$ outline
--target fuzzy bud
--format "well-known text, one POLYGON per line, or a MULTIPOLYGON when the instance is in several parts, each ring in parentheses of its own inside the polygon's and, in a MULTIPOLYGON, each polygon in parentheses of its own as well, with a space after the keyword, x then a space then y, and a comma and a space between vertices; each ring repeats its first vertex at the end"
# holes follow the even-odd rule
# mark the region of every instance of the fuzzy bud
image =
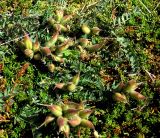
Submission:
POLYGON ((32 59, 34 55, 34 52, 30 49, 25 49, 24 52, 25 56, 28 58, 32 59))
POLYGON ((56 51, 56 46, 54 45, 50 47, 50 49, 52 53, 56 51))
POLYGON ((79 44, 78 47, 81 53, 80 54, 80 58, 83 60, 89 60, 90 59, 90 55, 88 54, 86 50, 84 50, 79 44))
POLYGON ((127 103, 128 102, 126 96, 120 93, 116 92, 115 94, 114 92, 113 98, 115 101, 120 102, 127 103))
POLYGON ((83 24, 82 27, 82 32, 86 34, 89 34, 91 30, 90 29, 86 24, 83 24))
POLYGON ((90 128, 91 129, 95 129, 95 128, 92 122, 88 120, 84 119, 83 120, 82 118, 81 123, 80 125, 84 127, 90 128))
POLYGON ((45 120, 45 125, 46 125, 54 120, 54 117, 50 116, 47 116, 45 120))

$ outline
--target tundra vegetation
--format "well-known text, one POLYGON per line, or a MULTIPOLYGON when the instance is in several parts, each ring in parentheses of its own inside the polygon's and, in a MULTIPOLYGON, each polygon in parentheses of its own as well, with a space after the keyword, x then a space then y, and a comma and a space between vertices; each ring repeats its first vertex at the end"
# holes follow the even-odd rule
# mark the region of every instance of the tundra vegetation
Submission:
POLYGON ((113 138, 158 138, 160 131, 159 127, 160 119, 160 25, 160 4, 159 0, 70 0, 26 0, 1 0, 0 5, 0 138, 47 138, 68 137, 88 138, 92 137, 113 138))

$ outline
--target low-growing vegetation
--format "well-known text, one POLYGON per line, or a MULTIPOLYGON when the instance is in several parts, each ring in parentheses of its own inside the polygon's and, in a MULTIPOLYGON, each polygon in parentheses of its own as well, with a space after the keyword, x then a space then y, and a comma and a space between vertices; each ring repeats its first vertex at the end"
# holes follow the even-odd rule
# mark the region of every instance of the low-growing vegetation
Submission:
POLYGON ((160 70, 160 2, 157 0, 126 0, 122 1, 118 0, 53 0, 38 0, 34 1, 30 0, 26 1, 20 0, 1 0, 0 5, 0 138, 49 138, 68 137, 89 138, 93 137, 98 138, 135 138, 158 138, 160 131, 158 126, 160 121, 160 70))

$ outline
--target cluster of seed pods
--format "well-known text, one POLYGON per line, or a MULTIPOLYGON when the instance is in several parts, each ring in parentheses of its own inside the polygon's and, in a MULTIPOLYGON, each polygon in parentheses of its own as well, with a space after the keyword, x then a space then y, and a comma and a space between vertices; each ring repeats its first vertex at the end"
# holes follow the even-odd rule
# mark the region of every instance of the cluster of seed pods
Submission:
POLYGON ((97 138, 99 137, 99 135, 97 131, 96 131, 94 126, 92 122, 88 120, 89 117, 93 111, 89 108, 85 108, 85 104, 83 102, 79 103, 72 102, 68 101, 64 102, 61 102, 63 103, 57 105, 53 104, 51 105, 45 104, 41 104, 41 105, 46 107, 51 111, 54 116, 54 117, 51 115, 47 116, 45 120, 38 128, 43 127, 41 126, 46 125, 51 122, 55 119, 56 119, 56 122, 59 128, 59 132, 61 132, 67 137, 69 137, 70 131, 70 127, 84 127, 89 128, 93 130, 94 137, 97 138))
POLYGON ((48 69, 50 72, 54 72, 55 68, 55 66, 54 62, 58 62, 63 63, 64 61, 63 56, 63 52, 72 46, 77 47, 80 51, 80 58, 83 60, 89 60, 89 56, 88 51, 90 52, 94 52, 99 50, 105 46, 106 44, 106 40, 102 38, 101 42, 97 44, 93 44, 88 38, 88 36, 92 37, 93 36, 98 36, 101 30, 100 28, 96 27, 94 27, 90 28, 87 24, 83 24, 81 25, 81 29, 84 35, 74 41, 73 40, 72 38, 68 37, 64 37, 63 33, 65 32, 69 32, 70 31, 70 27, 68 24, 69 20, 74 16, 72 15, 64 15, 64 11, 62 10, 58 10, 55 12, 55 16, 54 18, 52 17, 48 19, 49 24, 53 27, 54 31, 54 32, 50 39, 47 41, 42 45, 38 40, 38 38, 34 41, 31 39, 27 33, 25 33, 24 37, 25 38, 18 43, 18 44, 20 48, 24 54, 27 58, 36 60, 41 61, 47 61, 47 65, 48 69))
POLYGON ((54 28, 54 32, 51 38, 43 44, 43 47, 40 43, 37 37, 35 42, 31 39, 27 33, 24 34, 24 39, 19 42, 18 44, 21 50, 27 58, 32 59, 39 61, 47 60, 48 61, 52 61, 47 63, 48 70, 51 72, 54 72, 55 68, 55 64, 54 66, 53 62, 59 62, 61 63, 64 62, 63 56, 63 52, 67 49, 74 44, 73 40, 69 38, 66 38, 62 35, 60 34, 64 31, 68 31, 69 30, 65 29, 64 30, 65 26, 59 23, 63 20, 63 24, 64 24, 72 17, 67 15, 63 17, 63 11, 56 11, 57 22, 56 20, 54 24, 53 25, 53 20, 51 18, 49 21, 54 28), (52 22, 50 21, 52 20, 52 22))
POLYGON ((78 84, 80 77, 80 72, 79 72, 74 76, 72 77, 71 81, 70 81, 66 83, 57 83, 54 88, 54 89, 58 88, 59 89, 65 90, 66 92, 66 90, 70 92, 76 91, 75 90, 78 84))
POLYGON ((86 60, 86 61, 90 60, 90 53, 99 51, 100 50, 103 48, 104 48, 108 41, 106 41, 108 40, 102 37, 100 37, 101 39, 102 40, 98 43, 94 44, 91 39, 93 38, 93 39, 97 37, 98 35, 99 37, 99 34, 101 30, 101 29, 96 26, 97 27, 93 27, 91 28, 86 24, 82 24, 81 29, 84 34, 85 35, 83 35, 79 38, 77 42, 78 46, 77 47, 79 48, 80 52, 80 57, 82 60, 86 60))
POLYGON ((70 31, 70 28, 68 24, 66 23, 74 16, 72 15, 65 15, 64 17, 64 11, 62 10, 57 10, 56 13, 56 17, 48 19, 49 24, 53 27, 54 31, 54 32, 50 39, 43 44, 43 47, 38 40, 38 38, 34 41, 30 38, 28 34, 24 32, 24 39, 19 42, 18 44, 20 48, 24 54, 27 58, 32 59, 39 61, 44 61, 44 60, 48 62, 47 65, 48 69, 50 72, 54 72, 55 68, 55 66, 54 62, 58 62, 63 63, 64 61, 63 56, 63 52, 72 46, 78 47, 80 51, 80 57, 83 61, 84 60, 89 58, 89 53, 88 55, 87 51, 91 51, 92 52, 100 50, 101 48, 105 46, 106 42, 105 40, 98 44, 92 44, 92 43, 88 38, 87 40, 87 35, 99 35, 99 32, 102 30, 97 27, 93 27, 90 29, 86 24, 82 24, 81 28, 82 32, 86 35, 86 39, 85 37, 82 37, 78 39, 75 41, 73 41, 73 39, 69 37, 64 37, 63 32, 67 32, 70 31))
MULTIPOLYGON (((32 42, 31 38, 30 38, 26 33, 24 38, 20 43, 20 45, 19 45, 22 51, 27 58, 33 59, 38 61, 42 61, 44 59, 48 58, 50 61, 50 59, 54 62, 60 62, 60 63, 64 62, 62 53, 71 46, 73 45, 73 41, 70 39, 65 40, 59 45, 55 45, 55 44, 59 39, 59 32, 55 32, 51 38, 51 39, 44 44, 46 45, 42 47, 38 41, 37 39, 36 42, 32 42)), ((47 65, 50 72, 53 72, 55 68, 55 65, 52 63, 48 63, 47 65)))
MULTIPOLYGON (((79 38, 74 41, 69 37, 64 37, 63 33, 69 32, 70 30, 70 26, 68 25, 68 21, 74 16, 72 15, 64 15, 64 11, 58 9, 55 13, 55 17, 52 18, 52 17, 48 19, 49 24, 53 27, 54 31, 54 32, 51 38, 42 45, 38 40, 38 36, 34 42, 28 34, 24 32, 24 39, 19 42, 18 44, 21 50, 27 58, 32 59, 38 61, 47 61, 47 64, 48 70, 53 73, 56 68, 54 63, 57 62, 63 63, 64 61, 63 56, 63 52, 69 48, 69 47, 73 46, 77 47, 80 51, 80 58, 83 60, 88 60, 88 52, 95 52, 99 50, 105 46, 106 44, 106 40, 104 39, 99 43, 98 44, 94 44, 87 38, 94 36, 98 36, 101 30, 97 27, 93 27, 91 28, 86 24, 82 24, 81 29, 82 33, 83 33, 82 37, 79 38)), ((55 117, 57 117, 57 124, 59 127, 59 131, 64 133, 66 137, 69 137, 70 130, 70 126, 73 127, 81 126, 86 127, 93 129, 93 133, 95 137, 96 138, 100 137, 99 136, 97 131, 96 131, 94 126, 91 121, 88 120, 88 118, 92 112, 92 110, 90 109, 86 109, 84 108, 84 104, 79 104, 71 102, 67 102, 69 103, 63 103, 59 105, 52 105, 40 104, 47 107, 52 112, 55 117)), ((78 72, 69 82, 65 83, 60 83, 56 84, 55 88, 71 91, 70 92, 76 91, 75 90, 78 84, 80 76, 80 72, 78 72)), ((53 116, 47 116, 44 122, 40 127, 47 124, 55 119, 53 116)))
POLYGON ((125 84, 124 83, 120 83, 120 85, 119 85, 117 90, 116 91, 113 96, 114 100, 118 102, 128 103, 128 100, 125 94, 122 93, 124 93, 128 94, 128 95, 137 100, 142 100, 146 99, 146 97, 140 93, 135 90, 138 88, 138 84, 135 80, 131 80, 129 81, 125 84))

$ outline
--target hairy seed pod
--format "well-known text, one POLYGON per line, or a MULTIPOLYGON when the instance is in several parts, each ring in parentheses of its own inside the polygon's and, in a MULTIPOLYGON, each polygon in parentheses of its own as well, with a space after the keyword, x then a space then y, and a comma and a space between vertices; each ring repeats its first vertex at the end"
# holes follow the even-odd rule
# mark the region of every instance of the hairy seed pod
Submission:
POLYGON ((133 91, 129 93, 134 99, 138 100, 142 100, 146 99, 146 97, 140 93, 135 91, 133 91))
POLYGON ((23 40, 23 41, 26 49, 30 49, 31 51, 32 47, 32 41, 28 34, 26 32, 23 40))
POLYGON ((101 44, 90 45, 86 47, 89 51, 94 52, 98 51, 104 47, 104 45, 100 43, 101 44))
POLYGON ((81 118, 77 115, 73 116, 68 122, 72 127, 76 127, 76 126, 80 125, 81 121, 81 118))
POLYGON ((54 117, 50 116, 48 116, 44 119, 46 120, 36 129, 38 129, 43 126, 45 125, 45 126, 54 120, 54 117))
POLYGON ((66 87, 67 87, 67 90, 71 92, 75 91, 76 87, 76 85, 74 83, 70 82, 69 82, 66 87))
POLYGON ((34 52, 38 52, 40 49, 40 44, 38 40, 38 37, 36 37, 36 40, 34 44, 33 42, 33 50, 34 52))
POLYGON ((62 106, 61 104, 62 109, 64 112, 69 109, 69 106, 63 103, 62 102, 62 106))
POLYGON ((57 47, 56 52, 56 54, 60 54, 61 53, 67 49, 69 48, 69 46, 67 42, 64 42, 64 43, 57 47))
POLYGON ((56 105, 48 105, 47 108, 57 117, 62 116, 62 108, 60 106, 56 105))
POLYGON ((66 136, 67 137, 69 137, 70 129, 68 123, 67 125, 68 119, 61 116, 57 118, 57 124, 59 127, 59 132, 63 132, 66 136))
POLYGON ((70 130, 70 128, 68 124, 66 124, 65 126, 64 124, 63 130, 64 131, 62 131, 67 138, 69 138, 70 130))
POLYGON ((74 17, 71 15, 65 15, 61 21, 63 24, 68 23, 66 22, 70 21, 71 17, 72 18, 74 17))
POLYGON ((94 133, 93 133, 95 138, 100 138, 100 137, 97 131, 95 130, 94 129, 94 133))
POLYGON ((59 41, 63 43, 63 42, 67 40, 63 35, 59 35, 58 38, 59 41))
POLYGON ((86 46, 91 42, 87 39, 85 38, 81 38, 79 39, 80 45, 85 46, 86 46))
POLYGON ((57 83, 53 89, 54 91, 57 87, 59 89, 63 89, 65 85, 65 83, 57 83))
POLYGON ((98 35, 99 35, 99 34, 101 30, 101 29, 97 27, 93 27, 91 30, 93 34, 98 35))
POLYGON ((53 18, 49 18, 48 21, 49 24, 53 26, 56 22, 53 18))
POLYGON ((61 45, 57 47, 56 52, 57 55, 61 54, 62 52, 66 50, 71 46, 73 45, 73 41, 70 39, 67 40, 61 44, 61 45))
POLYGON ((57 32, 55 32, 52 36, 45 44, 45 46, 50 48, 51 47, 55 46, 55 44, 57 41, 59 34, 58 30, 57 32))
POLYGON ((90 29, 86 24, 83 24, 82 27, 82 32, 86 34, 89 34, 91 30, 90 29))
POLYGON ((128 103, 126 96, 120 93, 116 92, 115 94, 114 92, 113 99, 118 102, 128 103))
POLYGON ((30 49, 25 49, 24 52, 25 56, 28 58, 32 59, 34 55, 34 52, 30 49))
POLYGON ((42 47, 40 50, 44 56, 48 56, 51 55, 51 51, 50 48, 46 47, 42 47))
POLYGON ((79 116, 84 119, 88 119, 88 118, 91 114, 93 111, 90 109, 83 109, 85 110, 81 110, 79 113, 79 116))
POLYGON ((64 111, 64 116, 68 118, 74 117, 73 116, 78 114, 79 110, 79 109, 70 108, 64 111))
POLYGON ((125 92, 129 93, 133 92, 137 89, 138 85, 135 80, 130 80, 126 85, 124 89, 125 92))
POLYGON ((52 53, 56 51, 56 46, 54 45, 50 47, 50 49, 52 53))
POLYGON ((79 44, 78 47, 81 53, 80 52, 80 57, 83 61, 84 60, 88 61, 90 59, 90 55, 88 54, 86 50, 84 50, 79 44))
POLYGON ((68 108, 72 109, 76 109, 83 110, 84 109, 84 105, 83 102, 79 103, 77 103, 69 101, 65 101, 64 104, 68 106, 68 108))
POLYGON ((62 20, 64 13, 64 11, 62 10, 56 10, 56 15, 58 23, 59 22, 62 20))
POLYGON ((63 63, 64 61, 64 59, 58 56, 52 54, 51 56, 52 60, 58 62, 63 63))
POLYGON ((126 85, 122 82, 120 82, 116 90, 117 91, 122 92, 120 91, 124 91, 123 90, 125 86, 126 85))
POLYGON ((104 41, 103 39, 100 43, 92 45, 93 44, 91 44, 86 47, 89 51, 94 52, 98 51, 105 47, 105 46, 108 41, 104 39, 104 41))
POLYGON ((90 59, 90 55, 85 51, 81 53, 80 52, 80 56, 81 60, 85 61, 89 61, 90 59))
POLYGON ((51 73, 53 73, 55 69, 55 65, 51 63, 52 64, 49 64, 47 65, 48 69, 51 73))
POLYGON ((65 32, 69 31, 68 30, 68 28, 61 24, 54 24, 53 28, 57 31, 60 32, 60 31, 65 32))
POLYGON ((80 72, 79 72, 74 76, 73 76, 72 80, 71 80, 73 84, 77 85, 79 81, 80 77, 80 72))
POLYGON ((57 124, 59 127, 59 131, 61 131, 64 126, 65 125, 66 125, 68 120, 66 120, 68 119, 61 116, 60 115, 57 119, 57 124))
POLYGON ((35 58, 33 59, 38 61, 42 59, 42 57, 40 53, 36 53, 38 54, 35 54, 33 58, 35 58))
POLYGON ((81 126, 89 128, 94 130, 95 128, 92 122, 88 120, 84 119, 82 119, 81 122, 80 126, 81 124, 81 126))

